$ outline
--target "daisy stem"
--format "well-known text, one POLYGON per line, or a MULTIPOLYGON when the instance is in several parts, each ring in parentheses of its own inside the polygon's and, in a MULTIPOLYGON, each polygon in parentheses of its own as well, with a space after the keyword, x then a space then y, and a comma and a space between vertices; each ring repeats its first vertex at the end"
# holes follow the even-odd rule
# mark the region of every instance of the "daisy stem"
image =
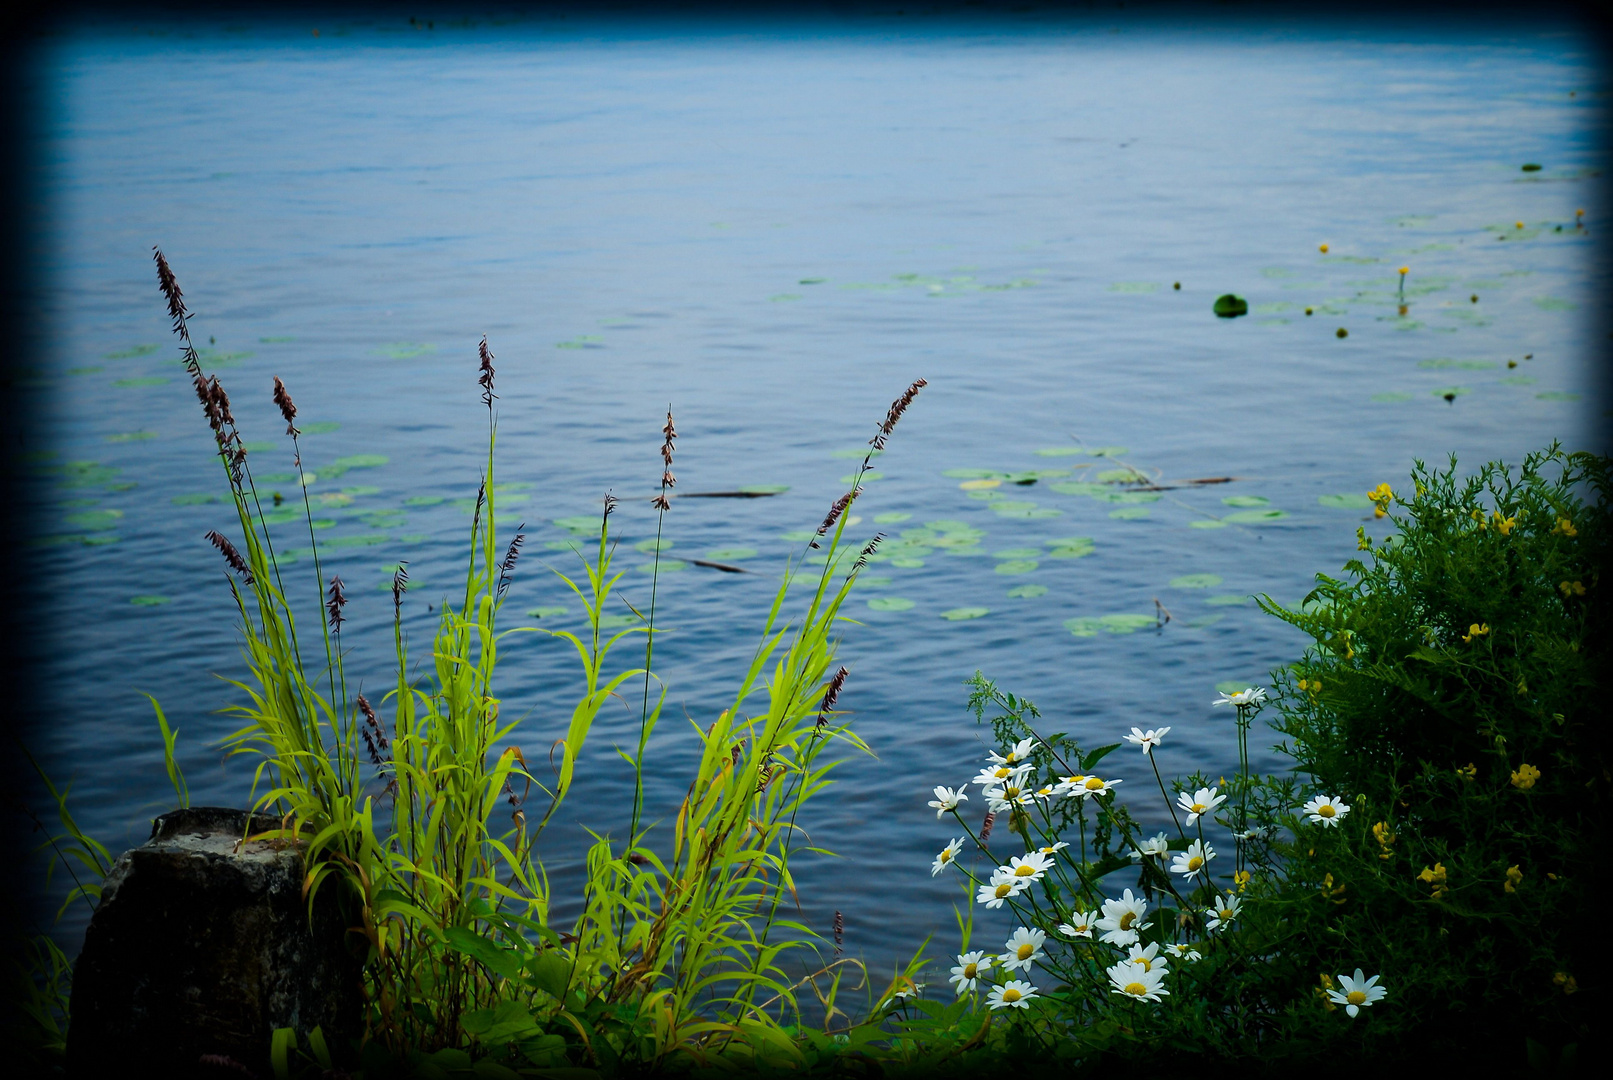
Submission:
POLYGON ((1176 809, 1167 793, 1156 761, 1150 752, 1149 757, 1159 787, 1181 838, 1186 839, 1184 830, 1176 813, 1176 809))

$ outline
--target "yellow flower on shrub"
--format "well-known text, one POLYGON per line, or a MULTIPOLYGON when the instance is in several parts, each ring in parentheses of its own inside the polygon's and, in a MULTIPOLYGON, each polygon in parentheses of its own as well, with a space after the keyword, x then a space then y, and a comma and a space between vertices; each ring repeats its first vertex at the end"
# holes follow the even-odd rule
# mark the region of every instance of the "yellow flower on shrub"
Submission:
POLYGON ((1490 634, 1490 629, 1487 624, 1475 623, 1470 625, 1468 633, 1463 636, 1464 643, 1471 643, 1474 638, 1480 637, 1490 634))
POLYGON ((1516 517, 1504 517, 1499 511, 1492 514, 1493 522, 1497 531, 1503 535, 1509 535, 1512 530, 1516 525, 1516 517))
POLYGON ((1432 890, 1431 899, 1439 899, 1448 891, 1447 878, 1447 873, 1441 862, 1436 862, 1433 868, 1426 867, 1417 875, 1418 879, 1430 885, 1432 890))
POLYGON ((1565 598, 1573 596, 1583 596, 1586 591, 1582 581, 1577 580, 1573 581, 1564 580, 1560 582, 1558 587, 1565 598))
POLYGON ((1503 885, 1505 893, 1512 893, 1516 892, 1516 886, 1522 882, 1523 875, 1518 865, 1513 865, 1506 870, 1506 879, 1503 885))
POLYGON ((1577 536, 1577 530, 1570 520, 1565 517, 1559 517, 1553 531, 1569 537, 1573 537, 1577 536))
POLYGON ((1386 860, 1393 858, 1392 844, 1396 841, 1396 836, 1389 828, 1386 822, 1381 821, 1373 825, 1372 832, 1381 849, 1379 859, 1386 860))
POLYGON ((1520 765, 1519 769, 1510 773, 1510 781, 1513 786, 1526 791, 1531 789, 1541 776, 1541 770, 1531 765, 1526 763, 1520 765))
POLYGON ((1466 766, 1455 770, 1459 776, 1466 781, 1471 782, 1475 780, 1477 771, 1476 766, 1472 762, 1466 766))
POLYGON ((1371 542, 1364 532, 1364 528, 1358 526, 1357 534, 1358 546, 1358 550, 1371 550, 1371 542))
POLYGON ((1553 975, 1553 984, 1560 987, 1565 995, 1575 993, 1578 989, 1577 982, 1571 974, 1559 971, 1553 975))

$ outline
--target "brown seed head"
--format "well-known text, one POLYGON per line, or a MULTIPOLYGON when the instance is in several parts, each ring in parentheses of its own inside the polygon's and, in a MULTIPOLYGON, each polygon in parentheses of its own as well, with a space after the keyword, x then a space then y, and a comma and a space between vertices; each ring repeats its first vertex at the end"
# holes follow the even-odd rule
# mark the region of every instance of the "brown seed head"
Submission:
POLYGON ((498 596, 502 597, 509 586, 509 576, 515 567, 520 553, 520 549, 524 541, 524 533, 519 530, 524 530, 524 521, 516 534, 509 545, 504 559, 500 565, 500 577, 497 589, 498 596))
POLYGON ((483 401, 490 409, 496 396, 493 392, 495 371, 492 362, 494 357, 489 348, 485 334, 480 342, 478 350, 480 359, 480 375, 477 382, 483 387, 483 401))
POLYGON ((618 501, 613 495, 607 492, 603 498, 603 518, 606 519, 613 513, 617 505, 618 501))
POLYGON ((869 443, 877 450, 883 450, 887 439, 903 414, 922 388, 928 384, 923 378, 914 381, 901 397, 892 403, 885 419, 875 437, 869 443))
POLYGON ((245 583, 250 585, 254 583, 254 578, 249 567, 238 551, 228 539, 215 531, 209 531, 205 536, 222 554, 230 567, 243 577, 245 583))
POLYGON ((340 625, 346 620, 341 612, 347 601, 343 588, 343 582, 339 576, 333 576, 330 582, 328 590, 327 609, 330 626, 333 631, 339 632, 340 625))
POLYGON ((394 573, 391 589, 394 599, 395 617, 401 617, 401 601, 404 594, 407 590, 408 584, 407 562, 402 562, 394 573))
POLYGON ((159 280, 159 285, 167 301, 169 314, 173 322, 173 333, 185 335, 185 322, 188 314, 181 291, 176 278, 159 248, 153 247, 159 280))
POLYGON ((875 551, 885 536, 881 532, 875 535, 862 550, 854 565, 854 570, 859 570, 865 567, 869 558, 875 551))
POLYGON ((276 375, 273 380, 274 384, 273 398, 287 424, 287 434, 295 437, 301 433, 294 423, 297 412, 296 407, 280 377, 276 375))
POLYGON ((980 834, 980 843, 983 844, 989 841, 996 814, 992 812, 988 812, 984 818, 980 834))
MULTIPOLYGON (((851 503, 859 492, 855 489, 844 494, 837 500, 816 532, 817 536, 823 536, 833 527, 845 510, 851 503)), ((811 545, 817 547, 816 540, 811 545)))

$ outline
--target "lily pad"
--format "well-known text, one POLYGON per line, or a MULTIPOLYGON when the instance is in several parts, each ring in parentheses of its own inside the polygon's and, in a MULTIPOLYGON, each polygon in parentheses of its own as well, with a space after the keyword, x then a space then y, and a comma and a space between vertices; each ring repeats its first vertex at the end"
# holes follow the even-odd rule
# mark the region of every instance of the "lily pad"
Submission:
POLYGON ((992 503, 991 507, 999 516, 1018 519, 1035 520, 1055 518, 1063 515, 1063 511, 1054 508, 1038 507, 1008 509, 1006 503, 992 503))
POLYGON ((436 346, 428 343, 404 342, 395 342, 379 346, 371 352, 393 359, 409 359, 436 351, 436 346))
POLYGON ((549 605, 528 609, 525 613, 528 617, 536 619, 555 618, 567 615, 566 607, 549 605))
POLYGON ((600 515, 578 515, 554 519, 552 523, 557 526, 571 531, 575 533, 598 533, 600 527, 601 519, 600 515))
POLYGON ((149 377, 134 377, 115 380, 112 385, 116 387, 126 388, 152 387, 166 384, 170 382, 169 378, 153 376, 149 377))
POLYGON ((1189 527, 1197 529, 1213 529, 1225 527, 1227 523, 1219 519, 1200 519, 1189 522, 1189 527))
POLYGON ((332 421, 322 421, 302 425, 299 429, 301 434, 305 435, 329 433, 340 429, 340 423, 332 421))
POLYGON ((1557 391, 1550 391, 1535 395, 1538 400, 1551 401, 1568 402, 1579 401, 1583 395, 1578 393, 1557 391))
POLYGON ((881 612, 896 612, 910 610, 915 606, 912 600, 899 597, 876 597, 867 600, 867 607, 871 610, 881 612))
POLYGON ((579 540, 554 540, 546 542, 543 546, 546 550, 570 550, 581 554, 583 541, 579 540))
POLYGON ((1132 482, 1140 479, 1137 473, 1129 469, 1114 469, 1099 471, 1093 478, 1101 484, 1110 484, 1132 482))
POLYGON ((1035 451, 1036 455, 1044 457, 1053 457, 1076 456, 1086 453, 1082 448, 1073 446, 1057 446, 1059 447, 1040 448, 1035 451))
POLYGON ((170 598, 162 595, 149 594, 147 595, 139 595, 131 597, 129 601, 133 606, 152 607, 164 605, 170 602, 170 598))
MULTIPOLYGON (((865 482, 876 481, 884 478, 884 474, 876 470, 871 470, 861 474, 861 480, 865 482)), ((858 481, 858 474, 847 474, 839 478, 839 483, 848 485, 858 481)))
POLYGON ((1318 497, 1318 503, 1323 506, 1342 509, 1370 509, 1373 505, 1372 500, 1363 494, 1351 493, 1323 495, 1318 497))
POLYGON ((804 542, 813 540, 816 536, 816 532, 809 530, 793 530, 780 535, 779 538, 788 542, 804 542))
POLYGON ((123 350, 104 354, 106 359, 127 359, 145 356, 157 351, 161 346, 154 344, 142 344, 123 350))
POLYGON ((944 534, 968 534, 974 536, 985 536, 984 532, 966 522, 953 519, 940 519, 924 522, 925 528, 944 534))
POLYGON ((1126 454, 1128 448, 1121 446, 1103 446, 1105 447, 1089 448, 1086 452, 1089 456, 1102 457, 1119 457, 1126 454))
POLYGON ((1449 370, 1486 370, 1493 369, 1498 366, 1495 362, 1482 360, 1466 360, 1447 358, 1434 358, 1420 361, 1417 366, 1422 369, 1449 370))
POLYGON ((873 521, 877 524, 893 524, 903 522, 911 519, 913 515, 906 512, 886 512, 874 516, 873 521))
POLYGON ((1001 487, 1002 480, 997 478, 983 478, 963 481, 958 485, 961 490, 972 491, 983 491, 1001 487))
POLYGON ((1136 294, 1149 294, 1158 291, 1160 287, 1159 283, 1147 281, 1130 281, 1128 282, 1116 282, 1108 285, 1108 291, 1121 293, 1136 294))
POLYGON ((1224 497, 1221 501, 1226 505, 1236 507, 1259 507, 1269 505, 1270 500, 1266 497, 1250 495, 1235 495, 1224 497))
POLYGON ((1050 490, 1060 494, 1073 495, 1081 495, 1099 497, 1107 493, 1108 489, 1105 485, 1091 482, 1067 481, 1050 485, 1050 490))
POLYGON ((1247 302, 1242 298, 1232 294, 1224 294, 1216 299, 1213 305, 1213 311, 1218 317, 1227 318, 1233 318, 1247 314, 1249 309, 1247 302))
POLYGON ((1238 594, 1219 594, 1205 598, 1205 603, 1215 606, 1242 606, 1248 604, 1248 597, 1238 594))
POLYGON ((1525 386, 1534 385, 1537 381, 1535 378, 1524 375, 1518 375, 1500 379, 1499 381, 1502 385, 1517 386, 1525 386))
POLYGON ((1578 307, 1577 303, 1565 299, 1548 296, 1533 297, 1534 304, 1540 309, 1550 311, 1569 311, 1574 310, 1578 307))
POLYGON ((121 433, 106 436, 106 441, 118 443, 149 440, 157 437, 156 432, 140 431, 121 433))
POLYGON ((1286 511, 1272 508, 1264 509, 1245 510, 1226 516, 1223 521, 1236 524, 1260 524, 1279 520, 1289 516, 1286 511))
POLYGON ((1097 497, 1102 501, 1113 503, 1130 504, 1140 504, 1158 502, 1162 497, 1161 493, 1155 492, 1125 490, 1121 491, 1107 490, 1097 497))
POLYGON ((980 618, 990 613, 987 607, 961 607, 942 612, 940 618, 950 621, 965 621, 980 618))
POLYGON ((957 468, 943 471, 942 476, 953 479, 971 479, 1004 478, 1010 474, 996 470, 967 468, 957 468))
POLYGON ((110 530, 116 528, 118 523, 124 516, 122 511, 114 509, 96 509, 66 515, 65 522, 72 527, 89 532, 110 530))
POLYGON ((377 454, 359 454, 338 458, 333 464, 343 469, 366 468, 382 466, 388 464, 390 458, 377 454))
POLYGON ((649 538, 633 544, 635 550, 647 553, 659 551, 666 551, 674 546, 674 542, 668 539, 661 539, 649 538))
POLYGON ((1108 515, 1111 519, 1128 520, 1138 520, 1148 518, 1152 512, 1146 507, 1123 507, 1112 511, 1108 515))
POLYGON ((999 563, 995 568, 996 573, 1006 575, 1014 575, 1032 572, 1037 569, 1039 564, 1036 560, 1026 559, 1019 559, 999 563))
POLYGON ((882 588, 890 585, 893 579, 887 575, 859 575, 855 580, 855 587, 862 588, 882 588))
POLYGON ((1209 588, 1221 584, 1224 579, 1219 575, 1208 573, 1195 573, 1177 577, 1170 580, 1169 585, 1174 588, 1209 588))
POLYGON ((338 537, 324 542, 324 546, 328 548, 337 548, 371 546, 389 543, 393 539, 385 534, 367 534, 358 536, 338 537))
POLYGON ((443 502, 444 498, 440 496, 413 496, 404 500, 403 505, 410 507, 427 507, 437 505, 443 502))
POLYGON ((714 561, 725 562, 739 561, 755 557, 758 553, 757 549, 748 547, 731 547, 712 550, 706 553, 706 558, 714 561))
POLYGON ((670 573, 685 570, 689 564, 684 561, 676 559, 663 559, 656 563, 645 563, 636 568, 639 572, 648 573, 670 573))
POLYGON ((1450 400, 1456 397, 1465 395, 1471 392, 1469 388, 1458 386, 1441 388, 1431 391, 1431 396, 1450 400))
POLYGON ((1403 403, 1413 400, 1413 395, 1405 392, 1383 392, 1371 396, 1370 400, 1377 403, 1390 404, 1403 403))
POLYGON ((925 564, 922 558, 910 556, 903 556, 890 558, 888 563, 893 567, 907 569, 915 569, 922 568, 925 564))
POLYGON ((639 616, 631 614, 614 614, 601 616, 598 621, 599 630, 614 630, 629 627, 643 625, 643 621, 639 616))
POLYGON ((1035 598, 1044 595, 1048 592, 1048 586, 1037 584, 1026 584, 1010 588, 1006 594, 1011 598, 1035 598))
POLYGON ((1041 556, 1041 548, 1013 548, 992 552, 995 558, 1007 560, 1026 559, 1034 559, 1041 556))

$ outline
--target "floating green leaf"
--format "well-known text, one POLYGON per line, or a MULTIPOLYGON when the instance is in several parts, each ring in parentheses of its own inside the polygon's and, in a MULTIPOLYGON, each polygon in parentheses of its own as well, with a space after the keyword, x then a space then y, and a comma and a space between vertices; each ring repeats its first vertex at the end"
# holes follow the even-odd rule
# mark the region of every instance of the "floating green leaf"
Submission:
POLYGON ((157 437, 156 433, 145 431, 114 434, 106 436, 106 441, 118 443, 149 440, 157 437))
POLYGON ((157 351, 161 346, 154 344, 142 344, 123 350, 104 354, 106 359, 127 359, 145 356, 157 351))
POLYGON ((351 469, 376 467, 386 465, 389 461, 388 457, 377 454, 357 454, 336 459, 335 465, 344 470, 351 469))
POLYGON ((64 519, 69 526, 86 531, 103 531, 116 528, 118 523, 124 516, 122 511, 114 509, 98 509, 69 514, 64 519))
POLYGON ((1242 606, 1248 603, 1248 597, 1237 594, 1220 594, 1205 598, 1205 603, 1216 606, 1242 606))
POLYGON ((525 613, 528 617, 537 619, 554 618, 566 615, 567 611, 565 607, 549 605, 551 606, 541 606, 529 609, 525 613))
POLYGON ((1049 587, 1038 584, 1025 584, 1010 588, 1007 592, 1007 597, 1025 599, 1039 597, 1047 593, 1049 587))
POLYGON ((176 505, 199 505, 220 502, 220 497, 216 495, 196 493, 198 494, 186 494, 173 497, 170 501, 176 505))
POLYGON ((296 338, 292 336, 268 336, 259 338, 260 343, 288 343, 296 341, 296 338))
POLYGON ((804 542, 813 540, 816 536, 815 532, 811 530, 794 530, 779 535, 779 539, 791 542, 804 542))
POLYGON ((116 387, 126 388, 152 387, 166 384, 170 382, 169 378, 153 376, 149 377, 134 377, 115 380, 112 385, 116 387))
POLYGON ((1123 504, 1140 504, 1157 502, 1163 497, 1157 492, 1138 491, 1128 490, 1123 491, 1107 490, 1097 497, 1100 501, 1123 504))
POLYGON ((1247 303, 1244 299, 1232 294, 1224 294, 1216 299, 1213 305, 1213 311, 1218 317, 1227 318, 1233 318, 1247 314, 1249 309, 1247 303))
POLYGON ((1465 395, 1471 392, 1469 388, 1457 386, 1447 387, 1437 389, 1431 392, 1431 396, 1449 400, 1459 396, 1465 395))
MULTIPOLYGON (((339 537, 323 542, 323 546, 330 548, 373 546, 388 543, 392 538, 384 534, 367 534, 358 536, 339 537)), ((399 538, 405 540, 409 538, 399 538)))
POLYGON ((403 505, 410 507, 427 507, 437 505, 443 502, 445 498, 438 496, 414 496, 404 500, 403 505))
POLYGON ((905 611, 914 607, 914 600, 898 597, 875 597, 867 601, 867 605, 870 610, 881 612, 892 612, 905 611))
POLYGON ((1108 484, 1132 482, 1142 479, 1135 471, 1128 469, 1101 470, 1094 477, 1099 483, 1108 484))
POLYGON ((978 536, 985 536, 984 532, 965 522, 953 519, 941 519, 925 522, 925 528, 946 534, 968 534, 978 536))
MULTIPOLYGON (((884 478, 884 474, 876 470, 871 470, 861 474, 861 480, 865 482, 880 480, 884 478)), ((838 482, 841 484, 850 485, 858 480, 858 474, 855 473, 851 474, 847 474, 839 478, 838 482)))
POLYGON ((1279 509, 1256 509, 1242 511, 1226 516, 1223 521, 1236 524, 1261 524, 1274 521, 1288 517, 1287 512, 1279 509))
POLYGON ((1383 392, 1371 396, 1370 400, 1377 403, 1390 404, 1403 403, 1413 400, 1413 395, 1405 392, 1383 392))
POLYGON ((1417 366, 1422 369, 1451 370, 1488 370, 1497 367, 1496 362, 1481 360, 1465 360, 1446 358, 1435 358, 1420 361, 1417 366))
POLYGON ((1090 482, 1067 481, 1050 485, 1050 490, 1060 494, 1073 495, 1081 495, 1099 497, 1106 495, 1109 489, 1105 485, 1090 482))
POLYGON ((889 558, 889 564, 893 567, 907 569, 915 569, 922 568, 925 564, 922 558, 911 556, 903 556, 889 558))
POLYGON ((662 559, 657 563, 645 563, 636 568, 639 572, 648 573, 670 573, 685 570, 690 565, 683 560, 673 559, 662 559))
POLYGON ((1569 311, 1574 310, 1578 307, 1577 303, 1564 299, 1548 296, 1533 297, 1533 301, 1538 308, 1549 311, 1569 311))
POLYGON ((648 538, 633 544, 635 550, 646 553, 668 550, 674 546, 674 542, 669 539, 648 538))
POLYGON ((1517 375, 1500 379, 1499 381, 1502 385, 1517 386, 1527 386, 1535 384, 1538 381, 1532 377, 1524 375, 1517 375))
POLYGON ((1342 509, 1367 509, 1373 506, 1372 500, 1364 494, 1347 493, 1324 495, 1318 497, 1318 503, 1323 506, 1342 509))
POLYGON ((860 575, 856 578, 855 587, 861 588, 882 588, 891 584, 892 577, 884 575, 860 575))
POLYGON ((1174 588, 1209 588, 1221 584, 1224 579, 1219 575, 1208 573, 1195 573, 1180 576, 1170 580, 1169 585, 1174 588))
POLYGON ((152 607, 164 605, 170 602, 170 598, 162 595, 149 594, 130 597, 129 602, 135 606, 152 607))
POLYGON ((299 430, 302 435, 322 434, 333 432, 340 429, 340 423, 332 421, 322 421, 300 425, 299 430))
POLYGON ((873 521, 877 524, 894 524, 912 519, 913 514, 905 512, 886 512, 874 516, 873 521))
POLYGON ((1219 519, 1199 519, 1190 522, 1189 527, 1197 529, 1213 529, 1225 527, 1227 522, 1219 519))
POLYGON ((628 627, 642 625, 643 621, 639 616, 631 614, 602 615, 598 621, 599 629, 604 630, 613 630, 628 627))
POLYGON ((1122 446, 1103 446, 1105 447, 1090 448, 1085 452, 1090 456, 1116 458, 1127 454, 1127 448, 1122 446))
POLYGON ((575 533, 592 533, 597 534, 600 528, 601 519, 600 515, 579 515, 553 519, 552 523, 557 526, 571 531, 575 533))
POLYGON ((1112 511, 1107 515, 1111 518, 1122 520, 1138 520, 1148 518, 1152 512, 1146 507, 1124 507, 1112 511))
POLYGON ((758 553, 757 549, 748 547, 730 547, 716 549, 706 553, 706 558, 713 561, 726 562, 739 561, 755 557, 758 553))
POLYGON ((1225 505, 1237 507, 1259 507, 1269 505, 1269 499, 1261 496, 1247 495, 1226 496, 1221 500, 1225 505))
POLYGON ((1019 559, 999 563, 995 568, 996 573, 1006 575, 1014 575, 1028 573, 1037 569, 1039 564, 1036 560, 1026 559, 1019 559))
POLYGON ((1156 292, 1160 287, 1159 283, 1144 281, 1132 281, 1130 282, 1116 282, 1108 285, 1108 291, 1121 293, 1138 294, 1147 294, 1156 292))
POLYGON ((1013 548, 993 552, 994 558, 1009 560, 1038 558, 1041 554, 1041 548, 1013 548))
POLYGON ((965 621, 980 618, 990 613, 987 607, 961 607, 942 612, 940 618, 950 621, 965 621))
POLYGON ((1535 395, 1537 399, 1547 401, 1570 402, 1581 400, 1582 395, 1578 393, 1557 391, 1550 391, 1535 395))

